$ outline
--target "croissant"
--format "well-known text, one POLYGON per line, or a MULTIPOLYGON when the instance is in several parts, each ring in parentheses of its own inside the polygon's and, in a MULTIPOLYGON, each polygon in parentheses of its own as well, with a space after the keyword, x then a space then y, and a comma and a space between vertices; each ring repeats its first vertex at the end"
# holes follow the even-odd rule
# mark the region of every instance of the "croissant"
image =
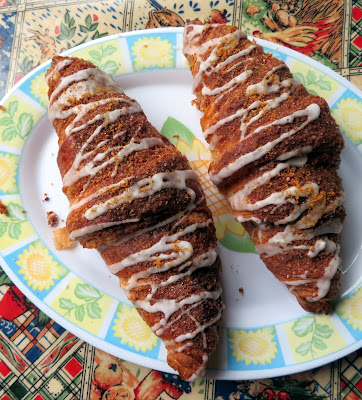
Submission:
POLYGON ((345 214, 342 183, 337 174, 344 142, 338 127, 332 118, 326 101, 320 97, 308 93, 302 84, 294 78, 285 63, 264 52, 262 47, 254 41, 249 41, 244 33, 232 26, 213 24, 202 24, 197 20, 187 24, 184 33, 184 53, 190 63, 196 104, 203 114, 201 121, 203 132, 212 152, 212 161, 209 170, 211 180, 227 198, 231 206, 234 217, 243 224, 267 268, 294 294, 302 307, 307 311, 328 313, 331 309, 331 302, 337 295, 340 277, 339 240, 345 214))
POLYGON ((150 124, 138 103, 124 94, 121 88, 105 73, 83 59, 55 56, 46 77, 49 88, 49 115, 59 138, 59 151, 57 160, 63 181, 63 191, 71 203, 66 225, 69 237, 80 242, 83 247, 98 249, 109 270, 118 277, 121 286, 144 320, 167 347, 167 362, 183 379, 192 380, 201 375, 209 356, 215 348, 223 305, 221 297, 220 277, 221 263, 217 253, 215 228, 200 185, 186 158, 150 124))

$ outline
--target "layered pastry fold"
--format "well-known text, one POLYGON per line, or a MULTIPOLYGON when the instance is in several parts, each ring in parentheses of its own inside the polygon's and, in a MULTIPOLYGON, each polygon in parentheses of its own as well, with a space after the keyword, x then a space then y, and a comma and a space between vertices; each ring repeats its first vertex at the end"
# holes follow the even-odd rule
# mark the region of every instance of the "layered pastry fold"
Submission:
POLYGON ((123 90, 106 74, 89 62, 80 59, 56 56, 53 60, 46 77, 49 87, 49 118, 53 124, 59 138, 58 164, 63 181, 63 190, 71 203, 66 225, 69 237, 80 242, 83 247, 98 249, 109 270, 118 277, 121 286, 144 320, 167 347, 167 362, 185 379, 191 380, 202 374, 209 356, 215 348, 218 338, 218 329, 223 306, 219 281, 221 265, 217 252, 214 225, 200 185, 186 158, 150 124, 138 103, 124 94, 123 90))
POLYGON ((266 266, 295 296, 305 310, 316 312, 329 312, 331 308, 330 302, 336 297, 340 278, 339 240, 345 214, 342 183, 337 174, 340 162, 340 154, 344 144, 340 131, 331 115, 326 101, 320 97, 308 93, 304 86, 294 78, 286 64, 267 53, 256 42, 248 40, 245 34, 233 26, 214 24, 202 24, 196 19, 185 26, 183 51, 190 64, 193 77, 193 90, 196 97, 195 104, 202 113, 201 126, 212 153, 212 162, 209 170, 210 178, 229 201, 235 218, 240 221, 248 232, 266 266))

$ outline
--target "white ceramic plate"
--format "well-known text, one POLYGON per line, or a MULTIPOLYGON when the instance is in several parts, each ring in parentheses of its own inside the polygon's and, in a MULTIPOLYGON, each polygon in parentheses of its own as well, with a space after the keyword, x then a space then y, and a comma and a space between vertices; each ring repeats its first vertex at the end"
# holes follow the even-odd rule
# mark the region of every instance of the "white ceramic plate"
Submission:
MULTIPOLYGON (((240 225, 233 221, 226 202, 209 182, 207 172, 210 156, 199 125, 200 114, 191 104, 191 76, 182 53, 182 28, 168 28, 133 32, 100 39, 69 50, 66 54, 88 59, 112 74, 128 95, 139 101, 150 121, 184 153, 199 174, 216 224, 220 253, 223 263, 223 281, 226 309, 219 347, 209 364, 207 376, 222 379, 241 379, 262 378, 293 373, 322 365, 352 352, 362 345, 362 295, 361 208, 362 188, 360 176, 362 165, 360 152, 362 145, 362 93, 347 81, 326 67, 307 57, 286 48, 257 39, 266 49, 285 62, 308 89, 326 98, 345 136, 346 147, 342 154, 341 174, 347 195, 347 217, 343 234, 342 253, 344 269, 340 299, 336 304, 336 313, 328 316, 309 314, 302 310, 288 290, 271 275, 255 253, 254 247, 240 225), (243 296, 238 290, 243 287, 243 296)), ((47 225, 46 212, 53 210, 65 221, 69 204, 61 190, 62 184, 56 163, 57 137, 47 118, 47 89, 44 77, 49 62, 33 71, 15 86, 2 101, 6 111, 0 112, 0 198, 8 207, 10 215, 0 217, 0 264, 18 287, 41 309, 60 324, 81 338, 103 350, 135 363, 165 371, 171 371, 165 360, 165 350, 159 339, 152 335, 119 287, 117 278, 110 275, 97 252, 78 247, 56 252, 52 240, 52 229, 47 225)))

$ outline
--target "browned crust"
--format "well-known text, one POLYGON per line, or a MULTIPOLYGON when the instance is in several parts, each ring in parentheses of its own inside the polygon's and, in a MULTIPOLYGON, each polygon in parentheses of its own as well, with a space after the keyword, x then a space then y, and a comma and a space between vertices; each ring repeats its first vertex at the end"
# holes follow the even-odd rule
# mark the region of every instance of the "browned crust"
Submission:
MULTIPOLYGON (((156 173, 191 169, 187 159, 179 153, 167 139, 161 136, 147 120, 143 112, 122 116, 102 130, 102 140, 107 138, 112 140, 106 146, 118 146, 122 148, 133 139, 137 142, 143 138, 157 138, 163 141, 163 145, 133 153, 117 163, 116 174, 113 164, 103 170, 102 176, 97 175, 88 182, 88 178, 83 178, 71 185, 63 188, 71 204, 91 195, 101 188, 119 182, 126 177, 133 177, 124 185, 94 198, 86 205, 76 208, 67 217, 67 227, 69 234, 79 229, 101 223, 115 223, 138 218, 140 221, 123 223, 82 236, 79 240, 83 247, 98 248, 107 265, 118 263, 130 255, 150 247, 166 235, 171 235, 192 224, 205 222, 205 227, 183 236, 181 240, 188 240, 194 250, 191 260, 216 247, 215 231, 210 210, 207 208, 200 184, 195 180, 187 180, 187 186, 195 192, 195 202, 197 206, 176 225, 171 223, 152 231, 141 234, 139 232, 181 212, 185 211, 190 203, 190 197, 186 190, 164 189, 148 197, 133 200, 106 212, 92 221, 86 219, 83 215, 86 209, 115 195, 119 195, 131 185, 144 178, 151 177, 156 173), (122 130, 126 133, 113 139, 114 132, 122 130), (87 187, 83 190, 85 182, 87 187)), ((166 344, 169 364, 178 371, 183 379, 188 379, 199 371, 204 362, 202 357, 209 356, 217 345, 219 320, 205 330, 207 346, 204 350, 202 335, 198 334, 192 341, 192 345, 181 352, 176 351, 182 343, 166 344)), ((153 299, 180 299, 206 291, 217 291, 220 287, 220 277, 221 263, 218 257, 212 266, 198 269, 174 283, 157 289, 153 299)), ((215 318, 223 308, 222 299, 206 300, 179 318, 179 315, 191 306, 186 305, 169 319, 170 325, 160 337, 168 341, 196 329, 195 321, 205 324, 215 318)), ((72 165, 78 151, 101 122, 97 122, 66 137, 65 128, 74 120, 74 115, 63 120, 56 119, 54 123, 59 139, 58 165, 63 178, 72 165)), ((156 283, 166 279, 177 273, 177 267, 164 272, 160 272, 152 275, 128 293, 129 299, 134 302, 145 298, 152 288, 146 283, 156 283)), ((94 68, 93 64, 76 58, 73 63, 62 70, 49 81, 49 97, 56 88, 61 76, 67 76, 86 68, 94 68)), ((121 286, 125 286, 132 275, 148 268, 154 264, 162 267, 164 260, 154 262, 138 263, 118 273, 121 286)), ((115 109, 116 103, 110 102, 86 113, 75 125, 77 127, 94 118, 98 113, 115 109)), ((105 88, 89 98, 89 102, 112 97, 121 97, 131 101, 126 95, 111 92, 105 88)), ((143 319, 151 326, 160 321, 163 316, 161 312, 151 313, 138 309, 143 319)), ((51 70, 64 58, 54 57, 51 70)), ((96 151, 97 142, 93 142, 86 151, 96 151)), ((103 160, 109 160, 116 155, 111 153, 103 160)), ((173 251, 179 251, 176 244, 173 251)), ((75 100, 72 107, 78 104, 75 100)))
MULTIPOLYGON (((313 221, 308 221, 311 227, 337 219, 343 221, 345 213, 343 206, 336 207, 336 201, 343 193, 342 183, 336 172, 340 163, 340 154, 344 144, 342 136, 337 125, 331 115, 326 101, 320 97, 308 93, 303 85, 299 85, 279 107, 268 111, 260 118, 249 125, 242 141, 240 129, 241 117, 237 118, 223 125, 206 138, 213 146, 210 173, 215 174, 243 155, 255 151, 265 144, 274 140, 284 133, 300 126, 308 117, 295 118, 293 122, 285 125, 274 125, 255 133, 256 129, 293 113, 315 103, 320 107, 321 113, 319 118, 311 122, 298 132, 275 146, 263 156, 238 170, 218 184, 219 190, 228 198, 240 190, 249 182, 264 172, 273 169, 277 163, 276 159, 282 154, 306 146, 312 146, 313 150, 308 155, 308 162, 303 167, 291 166, 281 171, 277 176, 249 194, 247 201, 251 203, 264 199, 272 194, 293 186, 300 188, 307 183, 314 182, 320 187, 319 193, 312 199, 310 195, 298 198, 298 204, 311 200, 311 207, 324 207, 324 214, 322 220, 320 215, 313 221)), ((220 100, 217 95, 202 95, 203 86, 199 84, 195 89, 197 107, 204 113, 201 119, 201 128, 205 131, 219 121, 241 109, 245 109, 257 100, 261 102, 275 98, 289 89, 283 88, 271 93, 246 95, 248 86, 261 81, 271 69, 285 64, 263 51, 262 47, 245 38, 219 47, 217 51, 220 63, 231 55, 256 44, 245 64, 236 59, 228 65, 229 71, 224 66, 220 71, 202 75, 203 81, 208 88, 212 89, 223 85, 246 70, 251 70, 252 74, 242 82, 236 85, 220 100)), ((285 284, 308 271, 308 277, 318 279, 322 276, 333 254, 322 252, 315 258, 307 257, 307 250, 293 250, 270 256, 262 254, 261 258, 272 273, 285 284)), ((257 224, 249 222, 243 224, 255 244, 264 244, 283 228, 274 224, 289 215, 293 207, 289 202, 279 207, 273 205, 264 207, 254 211, 233 211, 235 217, 248 218, 253 217, 259 219, 267 230, 261 232, 257 224)), ((300 304, 308 311, 319 312, 329 312, 331 308, 330 301, 336 297, 339 284, 340 273, 336 273, 328 293, 321 301, 312 302, 305 300, 316 295, 317 288, 315 283, 293 287, 292 291, 296 296, 300 304)), ((196 48, 209 40, 234 32, 236 27, 224 25, 210 25, 204 29, 198 39, 196 48)), ((275 70, 270 79, 271 84, 293 77, 287 66, 275 70)), ((200 64, 195 54, 188 54, 188 58, 194 77, 198 72, 200 64)), ((317 238, 300 241, 294 244, 314 244, 317 238)), ((214 47, 210 47, 200 58, 206 61, 214 47)), ((339 235, 328 235, 329 239, 336 243, 340 240, 339 235)), ((186 33, 194 29, 186 24, 186 33)), ((189 24, 201 24, 196 19, 189 24)), ((259 111, 259 106, 250 117, 259 111)))

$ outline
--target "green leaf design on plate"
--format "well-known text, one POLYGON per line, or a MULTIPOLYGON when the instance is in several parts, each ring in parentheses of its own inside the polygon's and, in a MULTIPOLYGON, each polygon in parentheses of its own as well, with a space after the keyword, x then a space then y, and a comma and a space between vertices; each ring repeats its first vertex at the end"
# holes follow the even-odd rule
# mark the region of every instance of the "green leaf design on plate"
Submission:
POLYGON ((69 299, 61 298, 59 300, 59 306, 64 309, 71 310, 76 307, 78 306, 69 299))
POLYGON ((80 299, 82 299, 88 302, 93 300, 98 299, 102 296, 100 292, 97 289, 90 285, 86 283, 78 283, 76 286, 74 294, 80 299))
POLYGON ((313 329, 315 321, 313 317, 314 316, 308 316, 300 319, 295 322, 292 328, 293 332, 299 337, 303 337, 313 331, 313 329))
POLYGON ((305 78, 303 74, 299 73, 293 73, 293 77, 298 80, 304 85, 305 85, 305 78))
POLYGON ((8 117, 2 117, 4 118, 0 119, 0 126, 8 126, 12 124, 13 123, 12 118, 8 117))
POLYGON ((105 63, 100 65, 100 69, 101 69, 105 72, 110 75, 114 75, 117 71, 118 70, 118 66, 116 62, 110 60, 105 63))
POLYGON ((306 341, 297 347, 295 350, 299 355, 305 356, 310 353, 313 359, 317 356, 318 358, 318 350, 323 350, 327 349, 327 345, 323 339, 327 339, 333 334, 333 330, 327 325, 317 323, 316 315, 309 315, 295 321, 292 327, 292 331, 299 337, 305 337, 306 341))
POLYGON ((2 137, 4 141, 9 141, 13 139, 17 134, 18 133, 14 126, 9 126, 11 127, 7 127, 2 133, 2 137))
POLYGON ((14 101, 10 103, 9 104, 7 108, 8 112, 12 118, 13 118, 18 109, 18 101, 14 101))
POLYGON ((316 80, 316 76, 314 71, 310 70, 308 70, 306 79, 307 81, 307 85, 309 85, 313 84, 316 80))
POLYGON ((307 355, 311 350, 312 343, 311 342, 307 342, 300 345, 295 351, 303 356, 307 355))
POLYGON ((318 349, 323 350, 327 348, 327 347, 323 340, 319 338, 316 336, 314 336, 312 340, 312 345, 313 345, 318 349))
POLYGON ((6 232, 8 227, 8 223, 6 222, 4 222, 0 221, 0 237, 4 235, 6 232))
POLYGON ((31 130, 33 126, 33 117, 31 114, 27 113, 22 113, 20 116, 19 121, 17 127, 19 134, 22 138, 24 138, 28 135, 31 130))
POLYGON ((103 54, 104 57, 111 55, 117 50, 116 47, 109 45, 104 49, 103 54))
POLYGON ((23 208, 19 205, 15 203, 9 203, 7 207, 8 214, 10 218, 12 221, 21 222, 25 222, 26 220, 26 215, 27 214, 23 213, 23 208))
POLYGON ((78 321, 82 322, 84 318, 85 314, 85 309, 84 305, 80 305, 82 306, 76 307, 75 313, 75 317, 78 321))
POLYGON ((320 337, 323 338, 328 338, 332 335, 333 331, 328 325, 316 324, 315 335, 320 337))
POLYGON ((97 51, 93 50, 89 52, 90 56, 95 60, 98 62, 100 62, 102 57, 101 55, 102 54, 97 51))
POLYGON ((160 133, 166 137, 170 140, 172 144, 176 145, 179 138, 187 142, 191 147, 194 136, 191 130, 184 125, 173 117, 168 117, 163 125, 160 133))
POLYGON ((98 303, 96 302, 91 302, 93 303, 88 303, 86 307, 88 316, 93 319, 97 319, 101 318, 102 311, 98 303))
POLYGON ((328 81, 322 80, 318 80, 320 81, 316 81, 314 84, 319 87, 323 90, 331 90, 331 83, 328 81))
POLYGON ((9 223, 8 233, 9 237, 16 240, 19 239, 19 238, 21 234, 21 225, 18 223, 11 223, 10 225, 9 223))

